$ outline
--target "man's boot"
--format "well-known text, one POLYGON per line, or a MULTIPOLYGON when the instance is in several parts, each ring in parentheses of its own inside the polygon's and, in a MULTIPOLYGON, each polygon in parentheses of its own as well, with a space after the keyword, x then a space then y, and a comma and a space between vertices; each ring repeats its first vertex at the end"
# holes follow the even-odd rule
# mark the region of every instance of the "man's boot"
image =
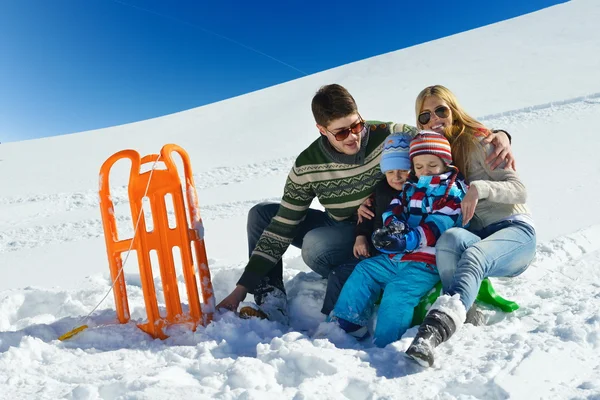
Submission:
POLYGON ((253 317, 257 317, 262 319, 266 319, 288 325, 289 321, 287 309, 287 294, 281 289, 271 285, 267 282, 259 285, 255 290, 255 297, 256 307, 249 306, 245 306, 240 309, 239 314, 240 317, 245 319, 253 317))
POLYGON ((463 324, 466 317, 466 311, 458 295, 451 296, 444 295, 439 297, 433 305, 422 323, 419 327, 417 334, 405 354, 407 354, 422 366, 431 367, 434 362, 434 352, 435 347, 449 339, 454 333, 463 324))

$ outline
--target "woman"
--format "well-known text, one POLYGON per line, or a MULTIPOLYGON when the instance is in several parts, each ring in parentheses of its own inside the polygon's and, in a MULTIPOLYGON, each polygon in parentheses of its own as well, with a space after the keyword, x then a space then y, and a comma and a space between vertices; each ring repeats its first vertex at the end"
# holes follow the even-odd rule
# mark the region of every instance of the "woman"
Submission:
POLYGON ((452 228, 442 235, 436 244, 436 260, 444 291, 431 308, 406 353, 424 366, 430 366, 434 363, 433 349, 446 340, 464 323, 466 312, 475 300, 482 280, 487 277, 514 277, 525 271, 535 256, 536 236, 532 218, 525 203, 527 193, 524 185, 514 170, 510 168, 491 169, 485 158, 496 151, 487 139, 491 132, 482 124, 470 116, 462 109, 453 93, 442 85, 426 87, 416 98, 417 128, 443 133, 452 145, 452 155, 456 165, 466 177, 470 186, 462 202, 463 225, 470 223, 468 229, 452 228))

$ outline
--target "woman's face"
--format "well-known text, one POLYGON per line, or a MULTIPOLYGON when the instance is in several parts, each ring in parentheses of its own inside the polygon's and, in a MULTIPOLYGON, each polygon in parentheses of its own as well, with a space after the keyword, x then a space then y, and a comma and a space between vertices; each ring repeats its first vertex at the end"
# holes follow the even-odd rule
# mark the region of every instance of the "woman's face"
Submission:
POLYGON ((418 117, 423 129, 433 131, 439 133, 444 134, 444 128, 451 127, 453 123, 453 116, 452 111, 446 102, 435 96, 429 96, 424 100, 423 105, 418 117), (428 121, 424 123, 421 121, 426 120, 429 115, 428 121))

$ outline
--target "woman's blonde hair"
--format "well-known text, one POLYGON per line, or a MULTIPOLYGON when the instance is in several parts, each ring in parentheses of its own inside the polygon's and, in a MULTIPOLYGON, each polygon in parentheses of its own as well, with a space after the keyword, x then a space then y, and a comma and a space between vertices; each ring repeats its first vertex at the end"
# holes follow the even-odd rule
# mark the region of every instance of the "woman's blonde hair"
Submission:
POLYGON ((415 104, 415 108, 417 119, 417 127, 423 130, 423 126, 418 122, 418 116, 421 112, 425 99, 432 96, 436 97, 446 103, 452 112, 453 124, 444 130, 444 134, 451 145, 454 163, 465 177, 469 177, 468 164, 469 154, 478 150, 476 146, 478 142, 476 135, 487 135, 488 131, 485 126, 465 112, 458 102, 456 96, 448 89, 441 85, 436 85, 427 87, 421 91, 417 97, 415 104))

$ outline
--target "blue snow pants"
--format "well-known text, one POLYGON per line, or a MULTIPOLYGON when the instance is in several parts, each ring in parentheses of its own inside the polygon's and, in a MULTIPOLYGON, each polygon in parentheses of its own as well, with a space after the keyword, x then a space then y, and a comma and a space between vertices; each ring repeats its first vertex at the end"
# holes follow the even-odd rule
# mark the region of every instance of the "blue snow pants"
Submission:
POLYGON ((341 293, 332 313, 335 317, 340 318, 361 326, 366 326, 374 310, 374 306, 380 295, 383 288, 384 290, 378 313, 374 336, 374 343, 379 347, 383 347, 399 339, 410 327, 415 307, 423 296, 440 280, 436 267, 423 262, 407 261, 392 261, 388 255, 378 255, 360 262, 356 267, 344 285, 341 293))

